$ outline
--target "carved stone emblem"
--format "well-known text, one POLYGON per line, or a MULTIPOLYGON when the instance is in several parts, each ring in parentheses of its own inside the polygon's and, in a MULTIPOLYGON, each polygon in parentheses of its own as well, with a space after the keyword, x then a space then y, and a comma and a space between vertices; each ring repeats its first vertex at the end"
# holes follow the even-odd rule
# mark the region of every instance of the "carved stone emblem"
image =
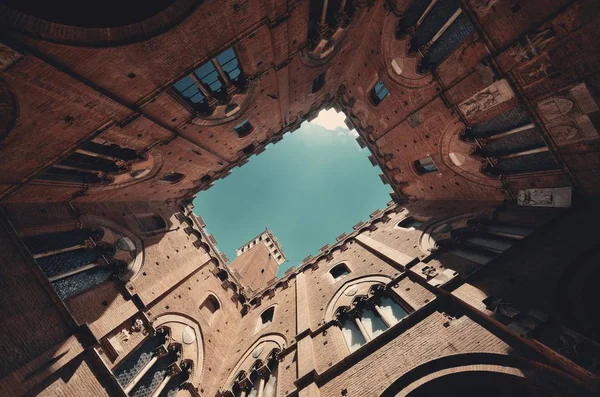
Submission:
POLYGON ((23 55, 19 53, 11 48, 0 43, 0 71, 5 71, 11 66, 18 61, 23 58, 23 55))
POLYGON ((466 118, 472 118, 475 114, 486 111, 491 108, 509 100, 514 97, 514 93, 506 80, 502 79, 480 91, 470 98, 458 105, 460 110, 466 118))
POLYGON ((144 329, 144 325, 142 320, 138 318, 139 319, 136 319, 130 328, 130 332, 134 333, 136 332, 140 332, 144 329))
POLYGON ((550 133, 557 142, 565 142, 579 138, 579 130, 577 127, 570 125, 557 125, 549 128, 550 133))
POLYGON ((525 62, 533 59, 542 53, 555 36, 554 32, 550 28, 542 31, 527 35, 509 50, 512 57, 518 62, 525 62))
POLYGON ((529 189, 521 190, 518 194, 517 201, 518 205, 522 206, 545 207, 570 207, 571 203, 571 187, 564 187, 562 188, 547 188, 529 189))

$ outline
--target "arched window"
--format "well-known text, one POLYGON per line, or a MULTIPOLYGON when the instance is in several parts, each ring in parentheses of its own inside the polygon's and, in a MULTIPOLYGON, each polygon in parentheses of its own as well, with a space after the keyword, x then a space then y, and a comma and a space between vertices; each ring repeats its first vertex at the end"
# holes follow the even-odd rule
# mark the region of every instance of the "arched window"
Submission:
POLYGON ((220 308, 220 304, 215 295, 209 294, 200 307, 200 310, 206 318, 208 322, 211 322, 215 314, 220 308))
POLYGON ((174 184, 182 180, 185 176, 184 174, 176 172, 170 172, 166 174, 161 178, 161 181, 169 183, 174 184))
POLYGON ((324 71, 318 75, 314 78, 311 93, 316 93, 321 90, 324 86, 326 81, 325 76, 326 78, 326 72, 324 71))
MULTIPOLYGON (((168 395, 176 395, 183 385, 190 377, 194 364, 188 359, 182 360, 185 345, 197 343, 197 335, 191 326, 183 326, 183 344, 174 342, 170 334, 172 332, 169 327, 161 326, 113 370, 114 375, 120 385, 127 396, 134 397, 168 395)), ((173 325, 173 332, 181 330, 181 324, 173 325)))
POLYGON ((425 174, 432 173, 440 171, 439 170, 432 158, 428 156, 428 157, 423 158, 415 161, 414 164, 416 171, 420 174, 425 174))
MULTIPOLYGON (((277 356, 279 353, 279 349, 274 349, 268 355, 264 361, 260 359, 255 361, 248 371, 243 370, 239 372, 231 388, 231 393, 235 397, 276 397, 277 391, 278 361, 277 356)), ((259 347, 257 351, 263 348, 259 347)), ((258 353, 260 355, 265 353, 258 353)))
POLYGON ((153 233, 165 230, 167 227, 166 221, 158 214, 154 213, 151 214, 136 215, 136 218, 140 224, 143 231, 147 233, 153 233))
POLYGON ((344 339, 350 352, 353 352, 365 344, 374 339, 408 315, 408 311, 399 304, 396 300, 386 293, 379 293, 376 297, 369 299, 361 299, 356 307, 349 309, 342 309, 338 314, 344 339))
POLYGON ((332 268, 329 272, 333 278, 335 283, 351 273, 348 267, 345 263, 340 263, 332 268))
POLYGON ((131 162, 144 160, 134 150, 120 147, 118 145, 110 144, 105 145, 92 142, 87 142, 74 152, 39 175, 38 179, 64 182, 93 184, 110 181, 110 174, 122 172, 126 171, 131 162))
POLYGON ((258 329, 259 330, 261 330, 265 328, 271 324, 273 320, 275 308, 276 307, 272 306, 264 311, 261 315, 259 320, 258 329))
POLYGON ((250 134, 253 130, 253 126, 251 124, 248 120, 244 120, 244 121, 234 127, 234 129, 239 137, 241 138, 246 136, 250 134))
POLYGON ((137 253, 135 245, 130 238, 114 231, 109 231, 102 229, 85 228, 78 230, 29 237, 25 237, 23 241, 31 253, 36 262, 55 290, 60 299, 64 300, 74 296, 94 287, 114 277, 124 274, 128 265, 134 261, 137 253))
POLYGON ((246 79, 233 48, 229 48, 209 61, 205 63, 183 78, 173 85, 173 92, 183 101, 194 110, 204 114, 210 114, 216 102, 222 103, 226 102, 229 98, 228 86, 232 86, 237 87, 238 91, 242 91, 246 85, 246 79))
POLYGON ((380 104, 387 96, 389 92, 384 83, 380 80, 372 87, 370 91, 370 95, 372 103, 376 106, 380 104))
POLYGON ((396 225, 401 228, 410 230, 414 230, 420 227, 423 223, 423 222, 419 220, 412 217, 407 217, 401 221, 396 225))

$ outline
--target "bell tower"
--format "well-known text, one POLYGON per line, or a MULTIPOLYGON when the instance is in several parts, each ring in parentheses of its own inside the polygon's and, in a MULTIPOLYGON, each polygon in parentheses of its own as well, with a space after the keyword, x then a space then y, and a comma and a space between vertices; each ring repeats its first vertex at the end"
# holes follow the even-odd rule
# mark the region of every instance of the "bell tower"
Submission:
POLYGON ((265 231, 258 235, 243 246, 237 249, 237 257, 229 264, 230 268, 244 286, 252 289, 252 291, 258 291, 267 286, 272 279, 276 277, 278 268, 286 259, 280 244, 272 231, 267 228, 265 231))

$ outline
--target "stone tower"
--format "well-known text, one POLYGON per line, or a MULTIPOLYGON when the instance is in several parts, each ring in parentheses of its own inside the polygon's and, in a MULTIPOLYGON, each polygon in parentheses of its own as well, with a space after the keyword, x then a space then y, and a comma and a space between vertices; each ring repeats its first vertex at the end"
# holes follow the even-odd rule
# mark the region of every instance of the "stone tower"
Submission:
POLYGON ((243 246, 237 249, 237 256, 230 265, 230 269, 237 276, 244 286, 248 287, 253 291, 257 291, 261 290, 268 285, 270 281, 276 277, 279 265, 286 261, 286 258, 277 239, 270 229, 265 229, 264 232, 258 235, 243 246))

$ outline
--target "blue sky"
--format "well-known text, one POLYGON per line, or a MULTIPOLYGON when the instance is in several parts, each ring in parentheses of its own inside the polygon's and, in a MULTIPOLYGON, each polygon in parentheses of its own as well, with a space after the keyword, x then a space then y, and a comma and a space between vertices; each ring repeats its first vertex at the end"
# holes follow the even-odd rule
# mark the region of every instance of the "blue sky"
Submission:
POLYGON ((358 133, 349 130, 343 123, 344 116, 332 109, 320 113, 317 119, 310 123, 305 122, 297 132, 286 134, 283 140, 274 145, 270 145, 258 156, 252 156, 247 164, 240 168, 234 168, 229 176, 216 182, 208 191, 200 192, 194 201, 195 210, 206 222, 208 231, 216 238, 219 247, 232 261, 235 257, 235 250, 263 231, 267 226, 276 235, 288 260, 280 266, 278 276, 282 275, 289 267, 298 265, 306 256, 316 254, 321 246, 334 243, 336 237, 345 232, 351 231, 353 225, 368 218, 370 213, 385 206, 390 199, 391 188, 381 182, 378 176, 380 168, 370 166, 368 149, 361 149, 355 140, 358 133))

